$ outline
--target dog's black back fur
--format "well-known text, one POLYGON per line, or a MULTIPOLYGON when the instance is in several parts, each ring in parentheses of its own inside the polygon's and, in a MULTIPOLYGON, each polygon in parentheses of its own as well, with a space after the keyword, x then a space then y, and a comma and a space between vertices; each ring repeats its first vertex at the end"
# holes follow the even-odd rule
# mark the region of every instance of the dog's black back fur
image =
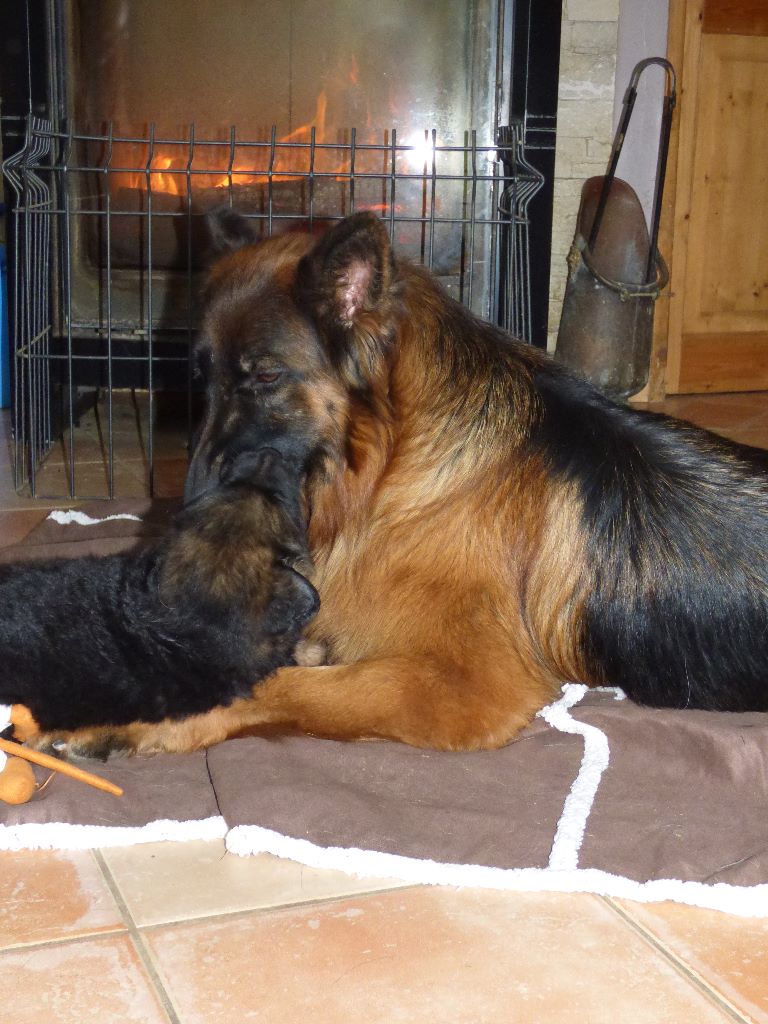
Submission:
POLYGON ((768 710, 768 452, 733 443, 683 422, 614 404, 586 383, 555 368, 542 370, 535 381, 545 409, 532 439, 544 453, 551 473, 575 485, 582 503, 588 562, 594 573, 585 601, 582 640, 594 678, 619 686, 634 700, 650 705, 725 710, 768 710))
POLYGON ((170 535, 150 550, 124 555, 8 565, 0 568, 0 703, 26 704, 44 732, 186 717, 249 694, 254 683, 290 662, 304 625, 316 611, 320 600, 310 583, 290 565, 301 565, 306 552, 299 502, 299 471, 269 449, 242 454, 226 465, 220 486, 197 498, 180 513, 170 535))

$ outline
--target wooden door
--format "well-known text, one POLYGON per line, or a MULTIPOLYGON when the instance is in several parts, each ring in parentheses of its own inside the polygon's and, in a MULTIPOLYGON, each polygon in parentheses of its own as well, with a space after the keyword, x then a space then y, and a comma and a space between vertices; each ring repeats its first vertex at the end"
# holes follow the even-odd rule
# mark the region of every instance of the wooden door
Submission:
POLYGON ((666 393, 685 393, 768 389, 768 2, 761 0, 674 0, 670 12, 670 52, 677 32, 680 54, 670 53, 679 73, 679 94, 676 161, 673 166, 674 213, 671 234, 671 284, 669 307, 666 393))

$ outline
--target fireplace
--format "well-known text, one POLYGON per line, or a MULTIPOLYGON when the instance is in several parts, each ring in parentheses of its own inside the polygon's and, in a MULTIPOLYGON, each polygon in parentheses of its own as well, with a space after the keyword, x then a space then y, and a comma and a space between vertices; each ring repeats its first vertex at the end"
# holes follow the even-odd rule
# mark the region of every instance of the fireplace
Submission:
MULTIPOLYGON (((560 4, 534 0, 451 0, 426 6, 421 0, 386 0, 364 7, 349 0, 238 1, 124 0, 30 0, 4 16, 6 37, 20 41, 3 83, 3 139, 13 268, 14 404, 18 483, 37 491, 37 471, 59 432, 74 432, 82 410, 98 395, 108 395, 107 439, 112 438, 111 399, 118 388, 147 392, 150 486, 154 398, 169 389, 186 392, 189 419, 194 395, 190 354, 196 327, 198 284, 206 262, 205 212, 226 204, 246 214, 260 236, 296 229, 315 231, 355 210, 372 209, 386 222, 397 251, 430 267, 455 298, 535 344, 545 343, 560 4)), ((73 442, 67 491, 79 496, 73 442)), ((116 493, 111 468, 104 496, 116 493)))

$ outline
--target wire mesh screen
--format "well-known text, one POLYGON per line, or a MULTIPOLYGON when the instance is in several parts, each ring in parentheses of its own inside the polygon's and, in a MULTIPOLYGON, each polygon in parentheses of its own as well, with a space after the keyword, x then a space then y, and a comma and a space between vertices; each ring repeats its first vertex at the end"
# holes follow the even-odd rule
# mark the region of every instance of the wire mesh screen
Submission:
POLYGON ((355 211, 373 210, 387 226, 397 253, 431 268, 454 298, 526 339, 530 328, 528 205, 543 179, 523 158, 521 125, 502 131, 494 144, 480 145, 474 131, 466 131, 461 145, 439 145, 434 130, 404 145, 392 129, 373 142, 350 129, 333 142, 318 141, 314 129, 279 139, 274 128, 258 139, 241 139, 233 128, 226 139, 200 139, 192 125, 185 138, 160 138, 151 126, 145 137, 60 131, 40 119, 29 118, 22 147, 3 166, 14 197, 13 279, 14 413, 17 488, 28 487, 34 497, 116 497, 121 453, 120 417, 135 417, 140 437, 140 469, 148 494, 155 494, 159 406, 170 392, 177 396, 186 435, 191 430, 194 402, 192 351, 198 315, 197 298, 208 255, 205 213, 226 204, 247 215, 258 238, 297 229, 315 232, 355 211), (56 473, 47 471, 55 450, 56 473))

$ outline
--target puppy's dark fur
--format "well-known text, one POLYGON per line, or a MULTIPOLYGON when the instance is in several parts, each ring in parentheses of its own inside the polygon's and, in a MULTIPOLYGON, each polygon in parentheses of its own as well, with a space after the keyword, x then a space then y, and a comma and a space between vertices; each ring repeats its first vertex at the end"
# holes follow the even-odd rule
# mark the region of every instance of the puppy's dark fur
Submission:
POLYGON ((271 448, 257 452, 243 452, 225 463, 220 484, 194 500, 180 513, 169 536, 156 547, 134 554, 8 565, 0 568, 0 659, 3 665, 0 702, 26 704, 42 730, 69 730, 87 726, 184 718, 250 693, 253 683, 291 662, 302 628, 319 607, 315 589, 292 565, 302 565, 306 552, 299 498, 300 472, 271 448))

